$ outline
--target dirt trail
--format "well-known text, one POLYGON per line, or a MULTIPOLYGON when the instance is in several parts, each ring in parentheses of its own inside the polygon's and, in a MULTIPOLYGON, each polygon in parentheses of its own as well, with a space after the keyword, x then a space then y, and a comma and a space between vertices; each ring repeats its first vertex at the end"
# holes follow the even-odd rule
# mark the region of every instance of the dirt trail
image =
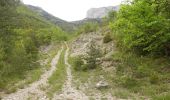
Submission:
POLYGON ((62 90, 62 94, 58 95, 55 95, 53 99, 54 100, 89 100, 87 96, 81 91, 75 89, 75 87, 73 87, 72 82, 72 78, 73 80, 71 70, 71 65, 68 63, 69 49, 68 45, 66 43, 67 49, 65 53, 65 64, 67 67, 66 71, 67 69, 67 79, 64 85, 62 90))
POLYGON ((44 86, 47 85, 48 78, 51 76, 56 69, 56 66, 60 57, 62 50, 63 52, 63 46, 62 48, 59 52, 58 50, 58 53, 53 59, 51 63, 51 69, 47 71, 43 74, 39 80, 29 85, 31 86, 28 87, 23 89, 19 89, 16 93, 14 93, 7 95, 6 96, 1 99, 3 100, 26 100, 28 99, 35 100, 39 99, 37 100, 49 100, 46 95, 45 92, 40 89, 40 86, 44 86))

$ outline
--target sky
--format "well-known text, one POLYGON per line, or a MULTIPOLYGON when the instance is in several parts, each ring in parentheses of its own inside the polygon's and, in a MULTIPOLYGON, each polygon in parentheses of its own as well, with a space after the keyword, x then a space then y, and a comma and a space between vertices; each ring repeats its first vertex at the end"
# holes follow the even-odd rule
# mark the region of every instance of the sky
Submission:
POLYGON ((110 6, 118 5, 120 4, 122 0, 21 0, 26 4, 28 4, 40 7, 49 13, 57 17, 67 21, 72 21, 84 19, 86 16, 86 12, 91 8, 105 7, 110 6))

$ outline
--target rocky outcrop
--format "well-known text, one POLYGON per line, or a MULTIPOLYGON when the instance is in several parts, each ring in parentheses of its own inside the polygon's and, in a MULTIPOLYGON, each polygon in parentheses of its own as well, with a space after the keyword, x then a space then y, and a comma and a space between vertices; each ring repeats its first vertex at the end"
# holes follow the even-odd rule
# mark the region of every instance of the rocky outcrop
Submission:
POLYGON ((108 13, 113 10, 116 11, 118 11, 120 7, 121 6, 109 6, 111 7, 106 7, 96 8, 92 8, 89 10, 88 10, 87 14, 87 18, 102 18, 106 16, 107 16, 108 13))
POLYGON ((96 88, 100 89, 104 88, 108 88, 109 85, 108 82, 104 81, 100 81, 96 84, 96 88))

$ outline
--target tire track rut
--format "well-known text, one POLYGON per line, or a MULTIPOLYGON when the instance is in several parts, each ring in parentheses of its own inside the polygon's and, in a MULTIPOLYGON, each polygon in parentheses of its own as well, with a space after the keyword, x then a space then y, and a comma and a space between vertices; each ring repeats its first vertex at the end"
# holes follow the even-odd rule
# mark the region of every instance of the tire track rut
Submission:
POLYGON ((73 80, 71 70, 71 66, 68 62, 69 51, 69 47, 68 46, 65 42, 67 49, 65 53, 65 64, 67 68, 66 67, 67 75, 67 79, 64 85, 62 90, 62 94, 58 95, 55 95, 53 99, 54 100, 89 100, 88 97, 81 91, 74 88, 76 87, 73 87, 72 82, 72 78, 73 80))

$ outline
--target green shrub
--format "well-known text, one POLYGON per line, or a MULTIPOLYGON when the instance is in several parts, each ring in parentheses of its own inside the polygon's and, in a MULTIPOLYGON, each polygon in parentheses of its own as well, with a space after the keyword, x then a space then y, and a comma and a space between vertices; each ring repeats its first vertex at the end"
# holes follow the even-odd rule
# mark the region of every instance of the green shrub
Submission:
POLYGON ((95 32, 98 28, 98 23, 90 22, 88 22, 80 26, 76 32, 78 34, 87 33, 91 32, 95 32))
POLYGON ((112 37, 110 33, 107 33, 104 37, 103 39, 103 43, 107 43, 111 41, 112 41, 112 37))
POLYGON ((79 56, 75 58, 74 59, 74 69, 77 71, 86 71, 91 69, 95 69, 98 65, 97 60, 97 58, 101 57, 101 54, 99 49, 95 47, 97 46, 94 44, 94 42, 89 43, 91 44, 89 47, 89 51, 87 52, 87 56, 86 56, 83 57, 79 56))
POLYGON ((94 69, 98 66, 97 62, 97 58, 100 58, 102 56, 101 53, 100 49, 98 48, 97 47, 95 43, 93 42, 95 41, 91 41, 90 45, 91 44, 89 47, 89 51, 87 53, 87 57, 86 55, 85 59, 87 63, 86 64, 87 69, 94 69))
POLYGON ((81 57, 79 56, 75 58, 74 59, 74 68, 77 72, 78 71, 84 70, 83 65, 84 67, 84 63, 81 57))

